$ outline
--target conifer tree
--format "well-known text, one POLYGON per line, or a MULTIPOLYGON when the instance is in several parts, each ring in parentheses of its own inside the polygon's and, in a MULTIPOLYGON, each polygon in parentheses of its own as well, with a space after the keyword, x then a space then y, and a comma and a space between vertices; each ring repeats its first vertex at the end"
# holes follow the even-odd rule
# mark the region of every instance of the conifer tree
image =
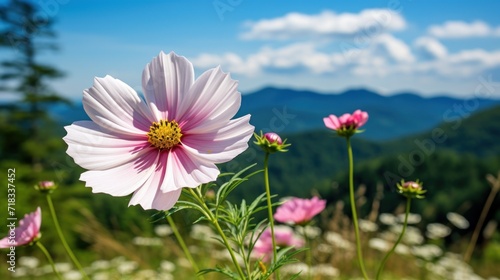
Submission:
POLYGON ((36 147, 40 147, 42 127, 50 120, 47 110, 47 105, 59 102, 68 102, 50 87, 49 81, 63 76, 62 72, 53 66, 41 63, 37 60, 42 52, 58 50, 54 40, 55 34, 52 28, 54 22, 52 17, 43 11, 41 6, 26 0, 11 0, 0 6, 0 45, 3 54, 7 54, 6 59, 1 62, 0 79, 0 93, 14 95, 14 102, 2 106, 2 112, 0 125, 5 126, 13 133, 10 138, 14 136, 21 137, 23 141, 3 138, 2 148, 12 152, 16 151, 19 159, 30 160, 35 166, 40 160, 41 154, 36 147), (24 157, 18 153, 25 153, 24 157))

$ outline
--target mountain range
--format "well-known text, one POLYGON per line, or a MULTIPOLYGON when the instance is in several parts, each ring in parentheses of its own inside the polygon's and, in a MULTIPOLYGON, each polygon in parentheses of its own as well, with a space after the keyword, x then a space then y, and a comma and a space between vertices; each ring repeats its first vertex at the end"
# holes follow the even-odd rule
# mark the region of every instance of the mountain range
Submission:
MULTIPOLYGON (((252 93, 243 94, 241 106, 237 116, 252 114, 251 123, 256 127, 256 131, 272 131, 285 134, 305 132, 324 128, 323 118, 330 114, 339 115, 352 112, 357 109, 369 112, 370 119, 365 127, 364 138, 372 140, 388 140, 407 135, 423 132, 430 129, 443 122, 456 122, 474 113, 500 103, 500 100, 475 98, 467 100, 441 96, 441 97, 424 98, 414 93, 401 93, 389 96, 384 96, 366 89, 353 89, 337 94, 322 94, 310 91, 304 91, 267 87, 252 93)), ((50 110, 62 124, 69 124, 77 120, 88 119, 80 101, 71 106, 57 106, 50 110)))

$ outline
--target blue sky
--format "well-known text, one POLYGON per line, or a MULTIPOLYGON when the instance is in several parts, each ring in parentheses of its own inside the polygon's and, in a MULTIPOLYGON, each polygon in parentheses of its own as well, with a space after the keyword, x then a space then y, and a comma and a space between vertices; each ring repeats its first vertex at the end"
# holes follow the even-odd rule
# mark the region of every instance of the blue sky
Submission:
MULTIPOLYGON (((173 1, 153 1, 51 0, 40 6, 45 14, 55 18, 60 52, 44 54, 42 59, 67 72, 67 77, 54 83, 54 87, 62 94, 73 99, 80 99, 82 90, 91 86, 94 77, 108 74, 120 79, 139 91, 142 70, 149 61, 161 51, 168 52, 173 51, 192 60, 198 75, 205 70, 219 65, 235 79, 240 80, 240 91, 246 93, 268 85, 299 89, 308 89, 326 93, 334 93, 350 88, 367 88, 388 94, 406 91, 417 92, 424 96, 443 95, 472 98, 480 80, 489 79, 500 82, 500 1, 432 1, 400 0, 370 1, 307 1, 299 0, 277 1, 249 0, 173 1)), ((496 86, 490 97, 500 98, 500 87, 496 86)))

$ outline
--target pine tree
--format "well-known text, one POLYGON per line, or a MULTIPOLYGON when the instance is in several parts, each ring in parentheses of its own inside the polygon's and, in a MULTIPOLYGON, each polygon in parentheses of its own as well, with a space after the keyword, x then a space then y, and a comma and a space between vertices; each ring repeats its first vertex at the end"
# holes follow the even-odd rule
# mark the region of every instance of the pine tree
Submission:
MULTIPOLYGON (((62 72, 52 66, 37 62, 37 59, 42 52, 58 50, 54 42, 55 34, 52 28, 53 24, 53 19, 42 11, 41 7, 25 0, 11 0, 0 8, 0 46, 9 53, 8 58, 1 62, 2 68, 0 72, 0 93, 7 94, 16 94, 15 102, 6 106, 2 106, 2 111, 0 124, 9 126, 10 130, 20 130, 13 134, 31 142, 30 148, 26 149, 26 141, 12 141, 4 139, 2 145, 12 146, 18 143, 18 147, 3 147, 1 148, 17 149, 17 153, 26 153, 24 159, 28 158, 35 166, 39 163, 41 154, 37 152, 35 147, 41 143, 41 128, 50 120, 47 110, 47 105, 59 102, 68 102, 50 87, 48 81, 63 77, 62 72)), ((24 158, 18 154, 17 159, 24 158)))

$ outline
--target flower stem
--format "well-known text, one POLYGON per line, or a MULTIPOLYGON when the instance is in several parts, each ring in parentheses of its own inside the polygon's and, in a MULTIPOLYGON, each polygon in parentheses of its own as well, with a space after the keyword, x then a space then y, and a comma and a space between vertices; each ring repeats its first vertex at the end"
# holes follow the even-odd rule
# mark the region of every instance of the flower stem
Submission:
MULTIPOLYGON (((274 225, 273 212, 271 198, 269 179, 269 173, 268 162, 270 153, 268 152, 267 151, 265 156, 264 163, 264 178, 267 198, 268 218, 269 220, 271 233, 273 250, 273 263, 276 263, 277 259, 277 249, 274 231, 274 225)), ((279 269, 276 269, 276 279, 279 280, 280 278, 279 273, 279 269)))
POLYGON ((52 218, 57 232, 66 251, 69 256, 74 264, 80 272, 82 275, 84 279, 89 279, 88 277, 84 271, 81 265, 73 253, 66 240, 63 234, 56 215, 50 194, 48 193, 46 196, 47 201, 52 218))
MULTIPOLYGON (((175 223, 170 215, 169 214, 166 218, 176 238, 186 257, 192 266, 196 273, 200 272, 199 271, 199 268, 194 260, 187 247, 182 236, 181 236, 175 223)), ((200 275, 198 276, 200 279, 204 279, 204 277, 200 275)))
POLYGON ((302 228, 303 230, 303 234, 306 241, 306 245, 308 249, 306 252, 306 257, 308 268, 308 279, 312 279, 312 244, 311 240, 307 235, 306 228, 305 224, 302 228))
POLYGON ((62 278, 61 276, 56 269, 54 262, 48 251, 39 240, 36 244, 41 250, 45 255, 51 266, 58 279, 62 280, 62 278))
POLYGON ((241 267, 238 262, 235 254, 233 249, 226 236, 223 230, 220 226, 217 219, 215 218, 213 214, 210 210, 201 196, 195 192, 191 188, 187 188, 193 197, 197 200, 200 205, 205 211, 205 213, 208 219, 215 227, 223 242, 226 247, 237 270, 242 280, 247 278, 246 277, 241 267))
POLYGON ((385 256, 381 263, 377 272, 376 279, 380 279, 381 274, 387 261, 389 257, 395 250, 398 245, 401 241, 405 233, 407 226, 408 218, 410 210, 411 202, 411 198, 409 197, 408 196, 407 200, 405 217, 402 231, 400 235, 395 243, 391 249, 385 256))
POLYGON ((500 189, 500 171, 497 179, 492 176, 488 177, 488 181, 492 184, 492 189, 484 205, 477 223, 470 241, 467 247, 466 252, 464 256, 464 260, 467 264, 470 260, 473 252, 481 229, 491 206, 497 193, 500 189))
POLYGON ((355 233, 357 251, 358 261, 361 271, 363 275, 364 279, 368 280, 369 279, 365 270, 362 253, 358 222, 358 220, 355 200, 354 193, 353 172, 354 174, 353 167, 353 157, 351 144, 349 136, 346 138, 347 144, 348 155, 349 161, 349 186, 350 200, 351 208, 352 212, 353 222, 355 233))

